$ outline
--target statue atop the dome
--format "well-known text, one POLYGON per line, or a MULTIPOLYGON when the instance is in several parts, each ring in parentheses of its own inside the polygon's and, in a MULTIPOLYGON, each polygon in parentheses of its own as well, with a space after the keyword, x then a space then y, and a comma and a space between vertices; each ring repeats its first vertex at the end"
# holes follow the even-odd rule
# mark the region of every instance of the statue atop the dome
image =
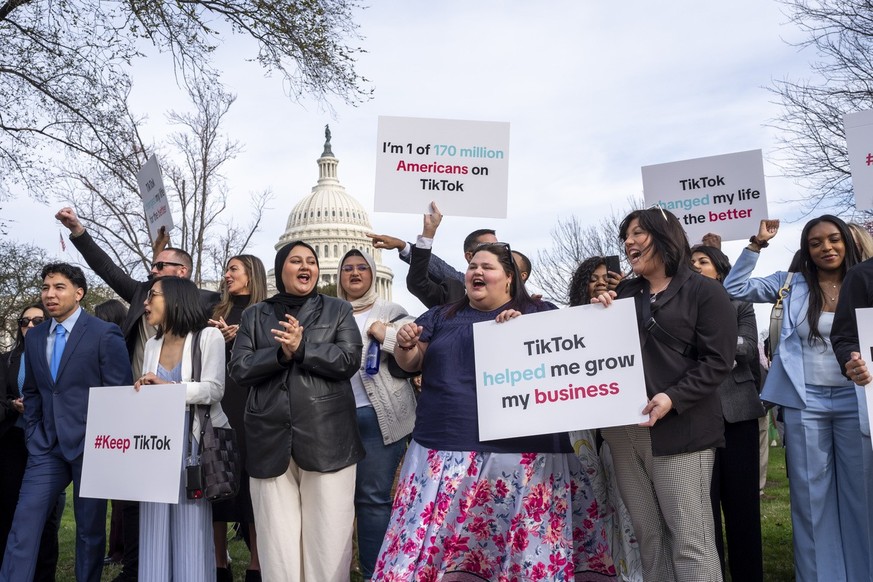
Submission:
POLYGON ((331 132, 327 123, 325 126, 325 137, 326 139, 323 154, 322 152, 322 157, 329 156, 333 157, 333 152, 332 152, 330 140, 331 140, 331 132))

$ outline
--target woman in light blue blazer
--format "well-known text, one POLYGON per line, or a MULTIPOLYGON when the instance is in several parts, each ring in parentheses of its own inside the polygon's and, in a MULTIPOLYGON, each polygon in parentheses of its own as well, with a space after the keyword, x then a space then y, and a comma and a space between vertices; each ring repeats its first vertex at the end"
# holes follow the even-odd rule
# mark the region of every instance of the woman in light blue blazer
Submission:
MULTIPOLYGON (((870 558, 868 554, 867 499, 863 472, 861 435, 857 400, 853 384, 843 377, 833 353, 829 337, 841 285, 847 270, 859 260, 848 226, 836 216, 824 215, 808 222, 803 229, 796 263, 797 269, 783 298, 784 314, 779 341, 761 397, 783 407, 794 543, 794 556, 797 582, 870 580, 870 558)), ((766 277, 750 278, 761 251, 778 232, 779 220, 764 220, 724 282, 726 290, 734 299, 762 303, 775 303, 788 277, 788 272, 778 272, 766 277)))

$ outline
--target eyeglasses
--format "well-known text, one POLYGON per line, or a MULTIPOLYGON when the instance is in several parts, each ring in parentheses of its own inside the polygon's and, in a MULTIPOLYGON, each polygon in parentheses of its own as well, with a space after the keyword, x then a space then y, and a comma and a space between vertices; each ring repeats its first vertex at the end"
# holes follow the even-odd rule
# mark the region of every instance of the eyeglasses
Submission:
POLYGON ((647 208, 648 209, 653 209, 657 208, 660 212, 665 221, 669 222, 669 221, 660 202, 654 204, 647 208))
POLYGON ((40 324, 45 321, 45 317, 38 316, 31 318, 26 317, 22 317, 17 321, 19 328, 24 328, 28 327, 31 323, 35 326, 40 324))
POLYGON ((355 265, 346 265, 342 266, 341 270, 346 273, 351 273, 356 270, 359 272, 365 272, 370 270, 370 266, 366 264, 359 264, 355 265))
POLYGON ((147 293, 146 301, 150 301, 155 297, 164 295, 164 293, 159 291, 155 291, 154 289, 149 289, 147 293))
POLYGON ((163 261, 159 261, 152 264, 152 269, 157 271, 161 271, 167 266, 172 266, 181 267, 186 266, 180 263, 175 262, 163 261))

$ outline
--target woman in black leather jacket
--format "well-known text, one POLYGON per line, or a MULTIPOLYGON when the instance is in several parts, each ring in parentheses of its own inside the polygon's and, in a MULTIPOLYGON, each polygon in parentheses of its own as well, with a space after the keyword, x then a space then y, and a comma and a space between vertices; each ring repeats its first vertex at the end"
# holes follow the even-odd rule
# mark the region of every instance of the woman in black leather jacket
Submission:
POLYGON ((295 240, 278 251, 275 263, 277 294, 245 310, 232 352, 229 374, 240 385, 250 387, 245 414, 247 461, 263 578, 314 582, 347 580, 352 554, 352 537, 354 514, 355 465, 364 455, 357 427, 355 402, 349 379, 360 368, 362 340, 349 303, 317 293, 320 266, 312 246, 295 240))

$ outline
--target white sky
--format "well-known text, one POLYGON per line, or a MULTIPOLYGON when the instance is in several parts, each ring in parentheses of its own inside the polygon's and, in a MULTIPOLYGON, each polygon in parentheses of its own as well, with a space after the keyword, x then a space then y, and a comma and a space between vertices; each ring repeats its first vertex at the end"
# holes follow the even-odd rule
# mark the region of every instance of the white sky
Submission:
MULTIPOLYGON (((487 226, 532 258, 551 244, 549 232, 559 217, 575 214, 594 223, 642 192, 640 166, 759 148, 764 150, 770 217, 793 220, 763 254, 756 275, 785 269, 797 245, 802 221, 796 205, 784 202, 801 194, 797 186, 781 177, 773 164, 776 130, 765 125, 780 112, 767 88, 773 79, 806 76, 813 56, 784 42, 802 38, 774 0, 739 0, 728 3, 679 0, 660 4, 635 0, 619 3, 566 1, 545 3, 448 1, 436 3, 385 1, 361 12, 357 19, 367 53, 359 58, 358 73, 372 80, 376 97, 356 108, 334 102, 334 116, 312 101, 294 103, 285 96, 279 77, 267 78, 256 64, 242 60, 256 56, 254 44, 234 38, 215 54, 227 88, 239 96, 223 129, 246 149, 226 170, 234 212, 245 217, 250 193, 271 187, 276 198, 249 250, 269 264, 292 207, 315 186, 325 123, 330 123, 340 182, 369 210, 374 230, 411 239, 421 230, 421 216, 372 212, 378 115, 509 121, 511 125, 509 213, 505 220, 446 217, 436 239, 435 252, 457 267, 462 267, 461 241, 470 230, 487 226)), ((156 141, 166 132, 165 111, 188 108, 184 94, 176 87, 169 58, 160 55, 135 63, 133 108, 151 118, 146 134, 156 141)), ((23 199, 5 205, 14 238, 40 244, 59 256, 58 231, 66 232, 52 217, 62 201, 44 207, 23 199)), ((394 298, 416 314, 422 306, 405 291, 406 268, 393 253, 382 258, 395 272, 394 298)), ((744 243, 728 243, 724 250, 734 261, 744 243)), ((79 261, 69 245, 66 260, 79 261)))

